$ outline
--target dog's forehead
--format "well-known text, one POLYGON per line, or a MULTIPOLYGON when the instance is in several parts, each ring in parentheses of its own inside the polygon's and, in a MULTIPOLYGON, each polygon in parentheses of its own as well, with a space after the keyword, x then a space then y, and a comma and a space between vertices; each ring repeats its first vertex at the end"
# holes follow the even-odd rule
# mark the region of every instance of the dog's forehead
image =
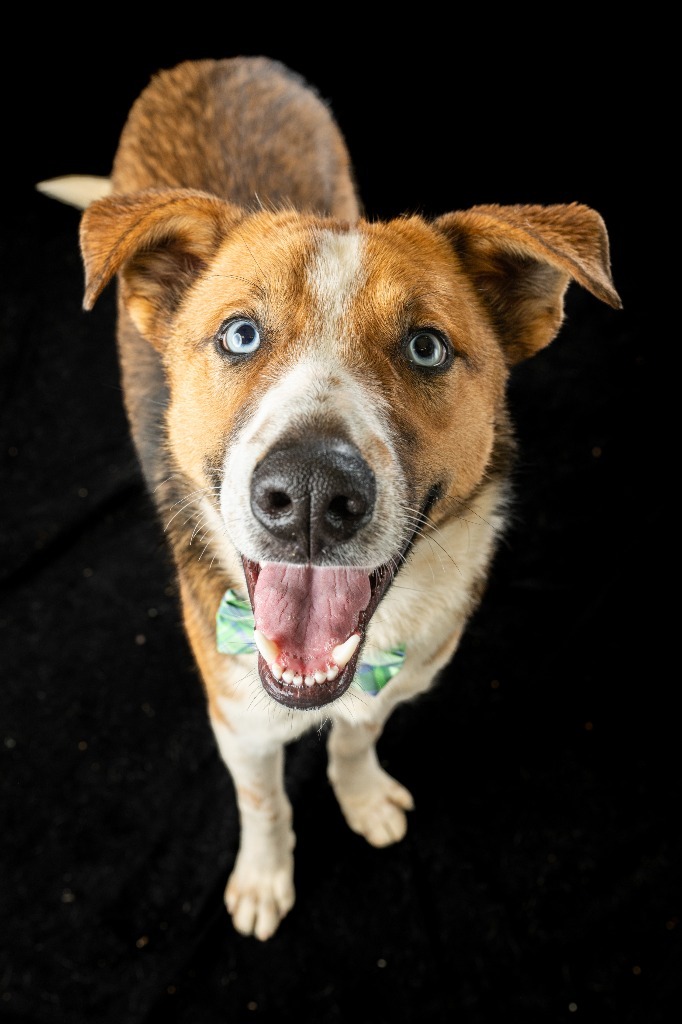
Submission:
POLYGON ((288 215, 272 216, 257 215, 245 223, 224 242, 215 270, 217 279, 223 282, 226 295, 244 296, 268 308, 272 314, 285 314, 292 329, 291 318, 300 319, 300 326, 314 322, 330 331, 342 320, 349 326, 352 320, 378 318, 384 321, 404 317, 406 309, 418 315, 430 307, 460 305, 464 298, 456 273, 456 258, 444 238, 418 217, 379 223, 361 221, 354 225, 334 221, 288 215))

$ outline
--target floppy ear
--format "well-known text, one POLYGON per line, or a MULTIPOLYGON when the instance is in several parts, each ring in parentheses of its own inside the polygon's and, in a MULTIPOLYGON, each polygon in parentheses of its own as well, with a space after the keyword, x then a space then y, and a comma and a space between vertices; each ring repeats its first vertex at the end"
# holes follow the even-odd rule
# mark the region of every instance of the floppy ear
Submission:
POLYGON ((570 280, 575 280, 601 300, 616 308, 622 307, 611 278, 608 236, 602 217, 588 206, 575 204, 546 206, 526 205, 509 206, 486 205, 444 215, 434 220, 434 227, 446 234, 488 308, 511 363, 516 363, 536 353, 553 339, 561 326, 564 314, 563 297, 570 280))
POLYGON ((80 242, 86 277, 84 308, 89 311, 102 291, 115 274, 119 273, 122 300, 135 325, 142 335, 158 348, 162 348, 163 328, 178 307, 188 288, 214 255, 226 233, 245 215, 239 208, 208 194, 188 189, 171 190, 147 190, 129 194, 113 195, 92 203, 85 211, 80 222, 80 242))

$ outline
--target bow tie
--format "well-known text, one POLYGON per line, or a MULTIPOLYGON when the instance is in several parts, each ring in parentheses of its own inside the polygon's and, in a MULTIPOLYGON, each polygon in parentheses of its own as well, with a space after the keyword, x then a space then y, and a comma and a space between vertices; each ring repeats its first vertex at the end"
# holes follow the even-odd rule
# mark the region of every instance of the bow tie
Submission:
MULTIPOLYGON (((256 648, 253 636, 254 630, 254 618, 252 609, 248 600, 239 597, 234 590, 228 589, 223 597, 216 616, 217 650, 222 653, 231 654, 253 653, 256 648)), ((402 666, 405 655, 405 645, 400 645, 388 651, 363 652, 363 660, 358 664, 352 685, 365 693, 376 696, 385 685, 395 676, 402 666)))

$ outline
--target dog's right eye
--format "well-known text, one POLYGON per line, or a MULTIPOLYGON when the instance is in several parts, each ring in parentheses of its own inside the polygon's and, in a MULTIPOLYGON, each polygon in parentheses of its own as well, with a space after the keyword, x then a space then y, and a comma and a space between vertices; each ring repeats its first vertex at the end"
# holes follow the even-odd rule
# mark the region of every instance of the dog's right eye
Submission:
POLYGON ((218 340, 223 350, 234 355, 250 354, 259 348, 261 340, 259 329, 253 321, 245 318, 237 318, 224 324, 218 333, 218 340))

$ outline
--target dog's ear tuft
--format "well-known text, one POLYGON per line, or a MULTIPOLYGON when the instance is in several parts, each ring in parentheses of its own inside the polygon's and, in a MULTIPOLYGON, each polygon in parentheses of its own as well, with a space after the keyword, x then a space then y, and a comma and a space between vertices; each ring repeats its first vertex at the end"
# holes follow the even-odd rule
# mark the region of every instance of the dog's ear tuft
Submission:
POLYGON ((163 327, 180 303, 189 286, 214 255, 226 233, 244 215, 240 209, 211 195, 193 190, 149 190, 123 195, 113 195, 95 202, 85 210, 80 223, 80 242, 86 277, 84 308, 89 311, 114 274, 119 274, 122 301, 140 333, 159 348, 162 344, 163 327))
POLYGON ((622 307, 611 277, 608 234, 601 216, 588 206, 575 204, 540 206, 477 206, 465 211, 450 213, 436 219, 433 226, 445 233, 488 308, 511 363, 516 363, 536 353, 554 338, 563 320, 565 291, 571 280, 575 280, 597 297, 615 308, 622 307))

